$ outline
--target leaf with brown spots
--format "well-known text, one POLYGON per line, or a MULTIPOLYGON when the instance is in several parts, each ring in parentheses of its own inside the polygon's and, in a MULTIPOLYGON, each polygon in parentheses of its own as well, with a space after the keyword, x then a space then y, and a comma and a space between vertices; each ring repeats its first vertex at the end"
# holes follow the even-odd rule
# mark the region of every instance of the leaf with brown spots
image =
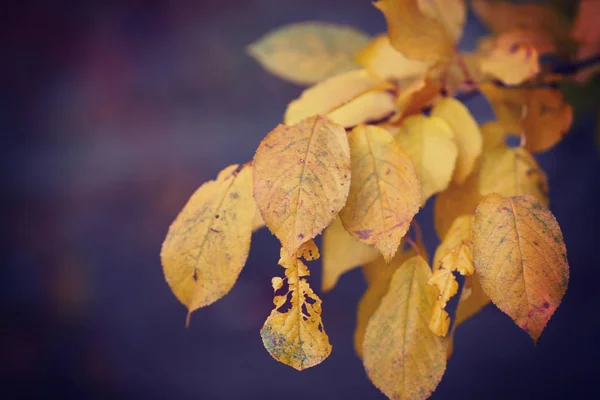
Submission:
POLYGON ((395 86, 381 78, 364 70, 356 70, 335 76, 321 82, 303 92, 300 97, 289 104, 285 112, 284 121, 285 125, 291 125, 317 114, 325 116, 330 120, 347 128, 372 120, 376 120, 392 113, 395 109, 393 94, 388 91, 395 86))
POLYGON ((414 216, 419 210, 421 191, 413 163, 387 130, 378 126, 362 125, 355 128, 349 135, 352 169, 352 181, 346 205, 340 213, 341 220, 346 230, 354 237, 366 244, 376 247, 382 254, 386 261, 391 261, 414 216))
POLYGON ((190 314, 197 309, 208 305, 221 298, 231 290, 247 259, 252 233, 252 223, 256 210, 252 196, 252 170, 250 166, 243 166, 239 171, 237 165, 231 165, 220 172, 215 180, 204 183, 192 196, 171 225, 161 250, 161 260, 166 281, 175 295, 188 309, 188 324, 190 314))
POLYGON ((333 220, 345 203, 350 186, 350 154, 346 132, 342 127, 322 117, 314 116, 292 126, 280 125, 268 134, 258 147, 254 160, 254 197, 265 223, 272 233, 276 235, 288 253, 293 254, 304 243, 320 234, 333 220))
POLYGON ((456 166, 453 177, 453 181, 459 184, 463 184, 474 168, 477 160, 482 151, 482 137, 478 125, 466 106, 459 101, 453 98, 444 98, 435 104, 431 112, 431 116, 439 117, 447 123, 454 133, 454 137, 458 150, 458 157, 456 166))
POLYGON ((395 271, 388 291, 377 310, 368 323, 363 346, 365 368, 370 379, 387 397, 395 399, 425 399, 430 395, 440 382, 446 367, 448 339, 436 336, 428 327, 428 322, 433 310, 436 298, 435 290, 426 283, 432 276, 430 267, 422 257, 416 256, 406 261, 395 271))
POLYGON ((298 84, 312 84, 332 76, 358 68, 354 61, 355 56, 368 42, 369 36, 352 27, 330 23, 310 21, 285 25, 270 32, 248 46, 247 51, 253 57, 268 71, 279 77, 298 84))
POLYGON ((419 255, 425 259, 429 259, 421 237, 419 236, 416 240, 417 249, 411 247, 402 249, 405 247, 402 243, 397 253, 389 264, 381 257, 363 266, 362 270, 368 285, 367 289, 359 301, 357 309, 357 322, 354 337, 354 346, 357 354, 361 359, 363 355, 363 346, 364 338, 368 322, 379 306, 383 298, 388 291, 390 282, 395 271, 408 259, 419 255))
POLYGON ((322 288, 324 292, 331 290, 336 284, 341 275, 350 270, 370 262, 380 256, 380 252, 375 248, 359 241, 346 232, 339 218, 336 218, 326 230, 323 235, 322 288))
MULTIPOLYGON (((288 287, 287 293, 283 295, 276 295, 274 299, 274 308, 261 330, 261 336, 265 347, 274 359, 298 370, 304 370, 320 363, 330 355, 332 347, 326 334, 321 319, 322 301, 313 291, 306 280, 310 273, 306 265, 301 261, 300 257, 310 260, 319 259, 319 253, 312 239, 303 245, 292 257, 282 248, 279 263, 284 268, 288 287), (290 307, 285 311, 283 310, 289 302, 290 307)), ((278 284, 273 284, 275 292, 282 287, 278 284)))
POLYGON ((428 283, 436 288, 439 293, 429 325, 430 329, 438 336, 446 336, 450 323, 450 317, 445 308, 448 301, 458 292, 458 283, 452 272, 454 271, 458 272, 462 275, 472 275, 474 271, 472 249, 471 235, 472 215, 464 215, 457 218, 453 223, 441 244, 436 251, 433 264, 434 272, 428 283))
POLYGON ((490 298, 494 304, 513 319, 517 325, 527 332, 535 342, 560 303, 568 285, 569 271, 565 246, 560 228, 554 216, 537 199, 528 195, 504 198, 496 194, 491 194, 484 198, 477 209, 473 225, 473 250, 475 266, 483 290, 490 298))
POLYGON ((455 42, 462 32, 462 24, 464 20, 464 1, 453 1, 454 5, 451 9, 459 12, 440 14, 438 4, 429 4, 415 0, 380 0, 373 4, 384 14, 387 24, 391 44, 404 55, 410 59, 432 62, 448 62, 454 55, 455 42), (462 3, 462 10, 456 8, 462 3), (446 22, 446 18, 452 18, 452 21, 446 22))
POLYGON ((448 124, 443 120, 437 117, 427 117, 423 115, 414 115, 405 120, 395 138, 402 148, 409 156, 414 163, 421 186, 421 205, 425 204, 432 195, 446 189, 450 183, 458 155, 458 150, 454 140, 454 133, 448 124))

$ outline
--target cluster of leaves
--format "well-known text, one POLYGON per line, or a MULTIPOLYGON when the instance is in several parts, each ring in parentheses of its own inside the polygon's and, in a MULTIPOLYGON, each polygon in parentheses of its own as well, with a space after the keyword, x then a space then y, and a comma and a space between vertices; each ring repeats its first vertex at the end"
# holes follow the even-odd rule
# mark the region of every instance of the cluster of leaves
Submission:
MULTIPOLYGON (((284 277, 273 277, 274 308, 260 332, 266 349, 277 360, 300 370, 320 364, 332 350, 321 316, 323 303, 307 282, 310 272, 305 262, 321 257, 313 239, 323 233, 323 291, 331 290, 342 273, 362 265, 368 287, 358 306, 355 347, 372 382, 390 398, 426 398, 437 387, 444 373, 455 328, 491 301, 536 341, 566 292, 569 275, 565 244, 558 224, 548 207, 548 181, 531 153, 545 151, 560 141, 572 122, 573 112, 555 83, 573 77, 573 71, 563 75, 540 63, 540 55, 550 53, 563 60, 571 60, 577 51, 585 54, 600 41, 585 31, 591 24, 580 15, 574 25, 557 7, 481 0, 472 1, 473 8, 494 33, 470 53, 457 50, 467 10, 465 0, 380 0, 374 4, 385 16, 389 33, 372 38, 351 28, 325 23, 301 23, 280 28, 251 45, 248 50, 268 71, 298 84, 314 84, 288 105, 283 124, 276 127, 261 142, 251 163, 229 166, 195 192, 171 226, 160 253, 166 279, 176 296, 191 312, 223 297, 233 286, 248 257, 252 232, 265 226, 281 241, 280 265, 285 269, 284 277), (441 240, 430 266, 415 217, 421 207, 435 195, 435 228, 441 240), (496 120, 479 125, 461 100, 475 93, 484 93, 495 112, 496 120), (446 305, 461 290, 453 324, 446 305), (518 146, 508 146, 505 139, 512 134, 520 138, 518 146), (460 289, 455 273, 466 276, 460 289)), ((580 7, 596 7, 598 3, 584 0, 580 7)))

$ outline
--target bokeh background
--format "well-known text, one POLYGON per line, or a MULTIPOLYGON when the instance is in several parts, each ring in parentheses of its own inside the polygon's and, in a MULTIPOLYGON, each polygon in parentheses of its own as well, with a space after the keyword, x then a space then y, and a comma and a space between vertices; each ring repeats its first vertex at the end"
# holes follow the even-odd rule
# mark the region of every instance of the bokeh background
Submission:
MULTIPOLYGON (((290 22, 320 20, 350 24, 374 35, 385 30, 384 19, 368 0, 256 0, 155 2, 141 0, 114 2, 62 1, 4 2, 0 28, 2 104, 0 108, 3 189, 1 213, 3 253, 0 280, 0 398, 73 399, 137 398, 144 399, 327 399, 348 398, 373 399, 384 398, 368 380, 352 347, 356 305, 366 286, 358 269, 345 275, 333 291, 323 295, 325 324, 334 352, 322 365, 300 373, 273 360, 263 348, 259 331, 272 307, 271 276, 280 275, 277 240, 265 229, 255 234, 249 260, 234 289, 224 299, 193 314, 189 329, 184 326, 186 311, 171 293, 163 277, 158 253, 169 224, 194 190, 228 164, 249 161, 262 137, 280 122, 287 103, 298 95, 302 89, 269 75, 245 54, 245 46, 269 30, 290 22)), ((432 398, 490 399, 591 398, 600 395, 597 380, 600 351, 600 258, 598 232, 600 228, 600 157, 593 138, 595 122, 591 115, 580 116, 562 144, 537 157, 549 176, 552 209, 563 229, 572 276, 566 297, 536 345, 506 316, 491 305, 457 330, 455 349, 443 380, 432 398)), ((432 228, 432 202, 418 215, 430 250, 438 243, 432 228)), ((485 29, 471 16, 461 46, 471 49, 485 29)), ((482 122, 492 117, 488 105, 479 98, 468 103, 482 122)), ((311 285, 320 288, 320 265, 313 262, 311 285)))

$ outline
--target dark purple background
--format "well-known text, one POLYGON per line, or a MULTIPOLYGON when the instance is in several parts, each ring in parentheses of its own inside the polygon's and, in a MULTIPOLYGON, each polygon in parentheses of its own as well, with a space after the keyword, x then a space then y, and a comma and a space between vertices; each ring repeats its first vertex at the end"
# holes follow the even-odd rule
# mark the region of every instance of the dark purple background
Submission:
MULTIPOLYGON (((269 75, 244 53, 245 46, 269 30, 294 21, 320 20, 351 24, 372 34, 386 30, 383 18, 368 0, 260 0, 172 2, 168 5, 141 0, 124 2, 5 2, 0 26, 2 55, 0 81, 3 93, 0 110, 3 190, 2 225, 4 251, 0 279, 0 297, 5 305, 0 316, 0 398, 64 398, 284 399, 383 398, 366 377, 352 346, 356 304, 365 287, 359 270, 346 274, 331 293, 323 294, 325 324, 334 352, 322 365, 300 373, 273 360, 263 347, 258 331, 272 308, 271 276, 280 275, 277 240, 265 229, 256 234, 248 263, 231 293, 219 302, 194 314, 189 329, 184 328, 186 310, 172 295, 162 275, 158 252, 168 226, 194 189, 229 164, 250 160, 261 138, 280 121, 287 103, 300 94, 300 88, 269 75)), ((457 330, 455 352, 434 398, 573 398, 600 395, 597 383, 600 351, 600 251, 600 159, 593 143, 594 120, 588 116, 578 120, 570 135, 554 149, 537 157, 549 175, 552 208, 565 235, 571 269, 570 289, 536 346, 507 316, 491 306, 457 330)), ((430 251, 435 245, 431 201, 419 216, 430 251)), ((471 18, 462 44, 470 49, 484 28, 471 18)), ((468 104, 482 121, 492 117, 486 104, 478 98, 468 104)), ((320 288, 320 265, 313 263, 312 287, 320 288)))

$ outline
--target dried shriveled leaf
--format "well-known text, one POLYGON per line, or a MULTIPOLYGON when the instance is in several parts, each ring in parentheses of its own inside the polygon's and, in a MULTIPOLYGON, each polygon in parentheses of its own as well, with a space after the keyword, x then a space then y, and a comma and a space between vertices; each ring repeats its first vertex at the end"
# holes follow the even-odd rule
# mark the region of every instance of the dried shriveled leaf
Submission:
POLYGON ((522 41, 511 32, 506 32, 492 39, 482 40, 479 51, 481 54, 480 67, 483 74, 498 79, 508 85, 517 85, 537 75, 540 70, 537 50, 531 45, 522 41))
POLYGON ((462 215, 473 214, 482 197, 479 193, 478 186, 478 168, 476 171, 468 177, 464 184, 460 185, 453 183, 445 190, 436 196, 434 210, 434 218, 435 228, 439 238, 443 240, 455 219, 462 215))
POLYGON ((358 68, 354 62, 354 56, 369 42, 369 36, 352 27, 330 23, 320 22, 303 22, 286 25, 270 32, 255 42, 248 46, 247 51, 266 69, 275 75, 292 82, 300 84, 312 84, 332 76, 358 68))
POLYGON ((443 119, 451 128, 454 133, 454 138, 458 148, 458 158, 453 177, 453 181, 459 184, 463 184, 474 168, 476 162, 482 150, 482 137, 478 126, 475 120, 467 108, 459 101, 453 98, 444 98, 434 105, 430 115, 443 119))
POLYGON ((533 197, 528 195, 508 198, 504 198, 496 194, 492 194, 484 198, 477 209, 473 225, 473 238, 475 267, 484 291, 499 309, 507 314, 536 341, 549 320, 559 305, 567 287, 569 276, 569 271, 565 246, 560 228, 552 213, 533 197))
POLYGON ((548 185, 546 176, 533 157, 528 151, 522 148, 499 147, 483 154, 479 176, 479 191, 482 196, 492 193, 496 193, 502 196, 507 197, 528 194, 537 198, 543 205, 548 206, 548 185))
POLYGON ((392 45, 405 56, 411 59, 432 62, 445 62, 450 60, 454 54, 455 40, 452 34, 446 30, 445 26, 439 21, 423 12, 419 7, 419 0, 380 0, 373 4, 384 14, 387 23, 390 40, 392 45))
POLYGON ((352 180, 347 203, 340 213, 341 222, 351 235, 364 243, 375 246, 388 262, 392 259, 414 216, 418 212, 420 201, 420 185, 412 162, 387 130, 378 126, 362 125, 357 127, 349 134, 352 168, 352 180))
POLYGON ((430 395, 440 382, 446 367, 447 339, 436 336, 428 327, 427 322, 432 313, 436 297, 433 288, 426 284, 431 276, 430 268, 424 259, 418 256, 410 259, 397 269, 391 281, 389 290, 383 299, 380 306, 370 320, 367 328, 363 347, 365 368, 370 379, 387 397, 395 399, 425 399, 430 395))
POLYGON ((346 133, 344 128, 316 115, 292 126, 279 125, 264 138, 257 150, 254 160, 254 199, 268 228, 281 242, 283 247, 292 254, 304 243, 321 233, 333 220, 346 201, 350 185, 350 153, 346 133))
POLYGON ((166 280, 174 294, 189 309, 188 320, 190 313, 199 308, 210 304, 221 298, 231 290, 247 259, 252 233, 252 223, 256 209, 252 196, 252 169, 247 165, 238 170, 238 165, 231 165, 220 172, 216 180, 204 183, 192 196, 171 225, 161 250, 161 259, 166 280))
POLYGON ((436 251, 433 264, 434 270, 433 275, 428 283, 436 288, 439 294, 430 320, 429 327, 436 335, 443 336, 447 334, 450 323, 450 317, 445 309, 447 302, 458 292, 458 283, 453 274, 453 270, 463 275, 472 275, 474 271, 472 249, 471 235, 472 215, 464 215, 455 219, 444 239, 436 251))
POLYGON ((376 248, 365 244, 359 241, 346 232, 339 218, 336 218, 323 234, 322 289, 325 292, 331 290, 336 284, 341 275, 350 270, 374 260, 381 255, 376 248))
POLYGON ((279 263, 284 268, 289 290, 285 295, 275 297, 274 302, 275 306, 260 332, 265 347, 276 360, 299 370, 303 370, 318 364, 328 357, 331 352, 332 347, 326 334, 321 320, 322 302, 310 287, 305 278, 310 274, 307 266, 301 261, 300 257, 310 260, 316 259, 320 256, 314 242, 310 241, 304 245, 295 255, 291 256, 282 248, 279 263), (283 310, 289 301, 290 307, 285 311, 283 310))
POLYGON ((418 255, 425 259, 429 259, 421 237, 416 238, 416 244, 418 251, 412 247, 402 250, 404 246, 401 244, 398 251, 390 263, 386 263, 384 259, 380 257, 374 261, 364 265, 362 269, 368 285, 368 287, 358 304, 357 311, 357 323, 354 336, 354 346, 357 354, 361 359, 363 356, 363 346, 364 338, 368 322, 379 306, 383 298, 388 291, 390 282, 395 271, 407 260, 418 255))
POLYGON ((424 205, 429 197, 447 188, 451 180, 458 154, 458 150, 454 140, 454 135, 449 125, 439 117, 427 117, 423 115, 416 115, 407 118, 403 123, 400 130, 395 136, 396 140, 414 163, 421 186, 421 204, 424 205))
POLYGON ((400 80, 412 77, 425 76, 432 63, 409 59, 395 49, 390 43, 388 35, 378 35, 357 55, 356 62, 367 70, 379 76, 384 79, 391 79, 400 80))
POLYGON ((493 32, 498 34, 506 32, 527 32, 529 42, 534 45, 540 54, 557 51, 563 55, 569 52, 572 44, 569 32, 569 20, 556 9, 546 4, 517 4, 506 1, 473 0, 472 4, 475 12, 490 28, 493 32))
POLYGON ((346 127, 351 127, 367 121, 379 119, 395 110, 392 94, 386 91, 393 88, 393 85, 364 70, 357 70, 338 75, 321 82, 314 86, 304 91, 300 97, 289 104, 284 117, 284 123, 290 125, 317 114, 327 116, 331 121, 346 127))

